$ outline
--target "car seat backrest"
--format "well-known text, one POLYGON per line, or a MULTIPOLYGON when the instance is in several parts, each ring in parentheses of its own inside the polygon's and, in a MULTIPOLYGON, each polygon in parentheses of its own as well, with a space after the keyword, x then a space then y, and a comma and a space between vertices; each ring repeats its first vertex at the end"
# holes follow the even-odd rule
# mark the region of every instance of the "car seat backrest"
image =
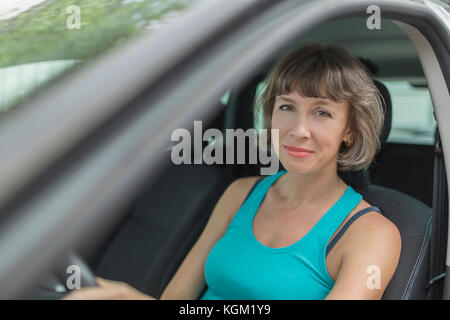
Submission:
MULTIPOLYGON (((380 208, 384 216, 394 223, 400 231, 402 242, 402 247, 399 262, 395 273, 383 295, 383 299, 387 300, 392 299, 396 300, 403 299, 411 300, 418 299, 426 299, 427 295, 427 285, 429 274, 432 209, 420 201, 404 193, 388 188, 371 184, 369 182, 369 188, 367 192, 364 196, 368 202, 380 208)), ((392 104, 389 92, 385 85, 379 81, 373 80, 383 98, 383 106, 385 110, 385 118, 380 138, 380 142, 382 146, 386 143, 391 128, 392 116, 392 104)))
POLYGON ((399 262, 395 273, 384 293, 383 299, 388 300, 403 300, 426 299, 427 294, 426 285, 428 280, 429 270, 429 263, 432 210, 428 206, 416 199, 408 195, 395 190, 375 185, 370 185, 366 200, 380 209, 384 216, 394 223, 400 231, 402 242, 402 247, 399 262))

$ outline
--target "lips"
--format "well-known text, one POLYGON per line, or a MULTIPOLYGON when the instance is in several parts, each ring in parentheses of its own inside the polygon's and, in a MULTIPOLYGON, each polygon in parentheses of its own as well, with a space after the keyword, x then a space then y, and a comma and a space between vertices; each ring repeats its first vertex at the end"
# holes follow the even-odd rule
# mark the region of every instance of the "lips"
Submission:
POLYGON ((283 145, 283 146, 288 154, 294 157, 299 158, 303 158, 308 156, 312 154, 314 152, 310 150, 305 148, 292 146, 283 145))

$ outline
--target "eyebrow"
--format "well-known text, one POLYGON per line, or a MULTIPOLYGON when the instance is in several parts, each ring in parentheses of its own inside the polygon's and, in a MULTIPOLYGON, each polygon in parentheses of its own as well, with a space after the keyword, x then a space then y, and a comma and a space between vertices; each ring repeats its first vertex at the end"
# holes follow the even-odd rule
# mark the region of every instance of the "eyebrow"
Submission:
MULTIPOLYGON (((296 101, 293 99, 289 97, 281 95, 282 96, 277 96, 277 98, 275 99, 282 100, 283 100, 287 102, 292 102, 290 103, 296 104, 296 101)), ((324 104, 331 107, 332 105, 329 101, 321 99, 313 103, 313 105, 324 104)))

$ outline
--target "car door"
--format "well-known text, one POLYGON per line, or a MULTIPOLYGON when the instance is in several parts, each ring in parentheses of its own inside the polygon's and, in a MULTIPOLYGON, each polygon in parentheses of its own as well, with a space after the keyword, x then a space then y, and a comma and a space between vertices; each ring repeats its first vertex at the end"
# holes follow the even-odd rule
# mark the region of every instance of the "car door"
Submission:
MULTIPOLYGON (((70 252, 85 252, 120 222, 126 208, 146 182, 152 179, 158 171, 170 134, 174 129, 186 126, 194 119, 208 120, 218 111, 213 108, 228 89, 242 84, 252 76, 282 48, 288 47, 290 40, 301 35, 322 22, 330 19, 357 15, 365 16, 367 7, 377 2, 386 18, 398 20, 416 27, 433 48, 434 59, 432 63, 441 77, 430 81, 431 95, 436 97, 435 105, 438 124, 444 123, 448 111, 443 109, 448 96, 437 95, 438 83, 448 91, 449 78, 448 41, 449 30, 442 12, 423 3, 371 1, 333 3, 332 7, 326 5, 326 1, 259 1, 242 0, 228 2, 225 7, 222 1, 207 2, 184 19, 161 32, 140 37, 81 69, 31 101, 3 123, 0 132, 0 147, 4 150, 0 172, 0 204, 3 219, 0 228, 0 252, 2 259, 0 266, 1 298, 21 297, 29 287, 30 282, 49 269, 70 252)), ((450 132, 443 126, 442 138, 444 153, 450 151, 450 132)))

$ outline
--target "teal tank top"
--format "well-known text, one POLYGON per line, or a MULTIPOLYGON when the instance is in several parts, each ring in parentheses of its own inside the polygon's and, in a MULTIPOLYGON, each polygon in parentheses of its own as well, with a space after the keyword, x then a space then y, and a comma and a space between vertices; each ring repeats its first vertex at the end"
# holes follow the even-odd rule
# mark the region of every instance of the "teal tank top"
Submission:
POLYGON ((333 287, 334 282, 328 273, 326 266, 326 248, 332 236, 347 216, 361 200, 362 196, 349 186, 341 197, 321 218, 305 236, 290 246, 279 248, 272 248, 264 245, 256 239, 253 233, 253 219, 268 190, 275 181, 287 171, 284 170, 265 178, 257 185, 237 212, 228 227, 224 235, 218 240, 209 253, 204 266, 204 276, 208 287, 199 300, 320 300, 325 298, 333 287))

